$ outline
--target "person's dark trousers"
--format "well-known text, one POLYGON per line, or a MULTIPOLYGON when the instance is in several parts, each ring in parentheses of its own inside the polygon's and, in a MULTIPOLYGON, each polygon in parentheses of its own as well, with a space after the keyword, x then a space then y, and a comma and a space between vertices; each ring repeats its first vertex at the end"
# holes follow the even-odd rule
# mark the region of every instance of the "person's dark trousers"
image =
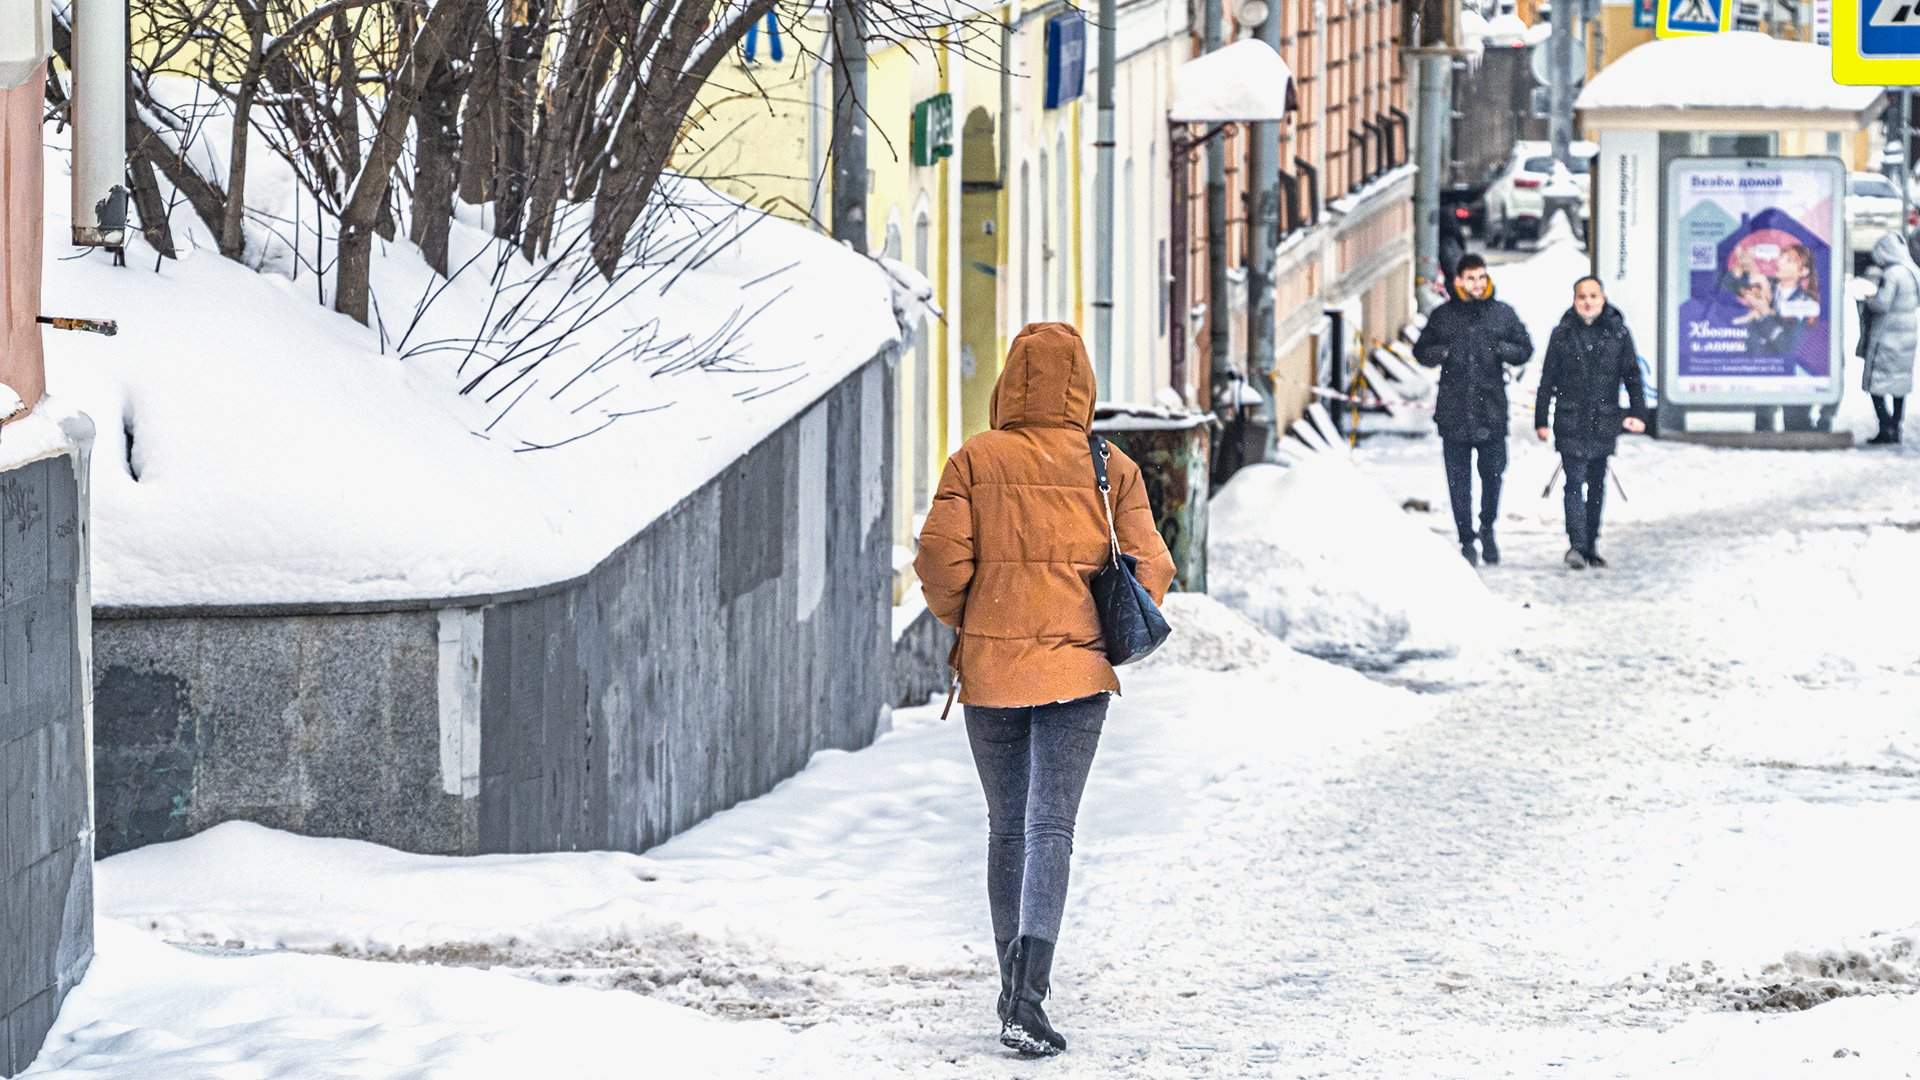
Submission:
POLYGON ((1596 553, 1606 489, 1608 458, 1604 456, 1588 458, 1562 454, 1562 462, 1565 479, 1564 498, 1565 522, 1570 548, 1588 556, 1596 553))
POLYGON ((1065 703, 1012 709, 965 707, 968 738, 987 801, 989 822, 987 886, 995 941, 1028 937, 1057 942, 1066 898, 1075 821, 1108 707, 1108 694, 1065 703))
POLYGON ((1497 520, 1502 478, 1507 462, 1507 441, 1503 438, 1481 443, 1447 440, 1442 446, 1454 519, 1461 545, 1470 544, 1476 537, 1473 520, 1471 479, 1476 457, 1481 484, 1480 527, 1483 532, 1491 532, 1497 520))

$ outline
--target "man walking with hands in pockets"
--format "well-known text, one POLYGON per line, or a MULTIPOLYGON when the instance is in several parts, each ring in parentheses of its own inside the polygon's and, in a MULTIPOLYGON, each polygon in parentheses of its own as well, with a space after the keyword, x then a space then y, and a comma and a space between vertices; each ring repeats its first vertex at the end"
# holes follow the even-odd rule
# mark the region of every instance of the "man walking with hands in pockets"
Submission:
POLYGON ((1589 276, 1576 281, 1573 303, 1550 336, 1535 406, 1535 433, 1543 443, 1552 435, 1562 459, 1565 482, 1565 524, 1570 546, 1563 560, 1570 571, 1607 566, 1597 549, 1609 462, 1620 431, 1644 432, 1645 403, 1637 355, 1630 333, 1619 310, 1607 302, 1599 279, 1589 276), (1621 386, 1625 385, 1631 409, 1623 415, 1619 402, 1621 386))
POLYGON ((1500 554, 1494 530, 1507 454, 1509 419, 1505 368, 1524 366, 1532 356, 1532 341, 1519 317, 1510 306, 1493 298, 1493 286, 1483 258, 1471 253, 1458 260, 1452 285, 1452 298, 1434 310, 1413 351, 1421 364, 1442 368, 1434 419, 1442 441, 1451 502, 1462 555, 1471 563, 1499 564, 1500 554), (1476 456, 1482 491, 1478 533, 1473 528, 1472 481, 1476 456))

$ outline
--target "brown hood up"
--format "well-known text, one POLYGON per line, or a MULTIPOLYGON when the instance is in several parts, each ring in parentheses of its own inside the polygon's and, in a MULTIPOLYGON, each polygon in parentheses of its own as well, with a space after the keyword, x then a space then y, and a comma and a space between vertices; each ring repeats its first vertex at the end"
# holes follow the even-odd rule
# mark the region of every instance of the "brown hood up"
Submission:
POLYGON ((1023 428, 1066 428, 1083 432, 1091 431, 1096 392, 1095 374, 1082 338, 1072 325, 1057 322, 1028 324, 1014 340, 991 399, 990 424, 994 430, 1013 430, 1023 428))
MULTIPOLYGON (((1103 649, 1102 629, 1088 582, 1112 558, 1105 503, 1097 486, 1088 437, 1096 392, 1093 369, 1078 332, 1063 323, 1030 324, 1015 340, 992 399, 992 429, 973 436, 949 459, 921 532, 914 564, 928 608, 940 621, 960 631, 951 659, 957 671, 961 703, 980 707, 1019 708, 1075 700, 1121 687, 1103 649)), ((1158 602, 1175 577, 1175 565, 1158 530, 1140 469, 1118 448, 1111 448, 1108 465, 1115 535, 1123 552, 1137 558, 1136 578, 1158 602)))

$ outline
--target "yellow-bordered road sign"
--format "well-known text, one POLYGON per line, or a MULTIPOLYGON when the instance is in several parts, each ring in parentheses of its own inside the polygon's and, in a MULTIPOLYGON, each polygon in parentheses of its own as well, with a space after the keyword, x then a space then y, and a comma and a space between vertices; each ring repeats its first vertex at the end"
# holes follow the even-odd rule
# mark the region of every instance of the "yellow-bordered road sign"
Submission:
POLYGON ((1841 85, 1870 86, 1920 85, 1920 3, 1915 0, 1835 0, 1831 9, 1832 22, 1831 45, 1834 81, 1841 85))
POLYGON ((1655 0, 1656 8, 1655 36, 1663 38, 1719 33, 1729 28, 1735 0, 1655 0))

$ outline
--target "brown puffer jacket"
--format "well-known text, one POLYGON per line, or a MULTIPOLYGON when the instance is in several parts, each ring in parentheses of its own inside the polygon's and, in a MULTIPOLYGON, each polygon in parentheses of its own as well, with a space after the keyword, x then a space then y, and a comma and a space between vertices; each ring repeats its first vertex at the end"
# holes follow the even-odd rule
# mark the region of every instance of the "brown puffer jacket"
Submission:
MULTIPOLYGON (((1015 340, 991 401, 991 429, 969 440, 949 460, 920 537, 915 565, 929 609, 943 622, 960 630, 953 657, 963 704, 1007 708, 1049 704, 1121 689, 1102 649, 1102 637, 1088 582, 1109 557, 1110 546, 1087 438, 1093 416, 1095 376, 1080 335, 1066 323, 1029 324, 1015 340)), ((1157 601, 1163 598, 1176 569, 1154 522, 1138 466, 1115 448, 1108 462, 1116 527, 1123 551, 1138 558, 1137 577, 1157 601)))

